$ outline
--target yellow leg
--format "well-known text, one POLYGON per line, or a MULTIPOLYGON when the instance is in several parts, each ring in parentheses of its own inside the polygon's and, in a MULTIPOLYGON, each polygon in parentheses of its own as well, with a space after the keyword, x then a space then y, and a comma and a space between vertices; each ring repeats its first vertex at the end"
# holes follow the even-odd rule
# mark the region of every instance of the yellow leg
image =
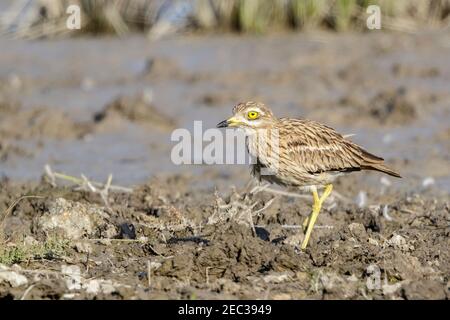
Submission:
POLYGON ((307 228, 306 232, 305 237, 301 246, 302 250, 306 249, 308 243, 315 223, 320 212, 321 208, 322 205, 325 200, 331 193, 333 188, 332 184, 330 184, 326 186, 325 190, 320 198, 319 197, 316 189, 313 190, 313 195, 314 201, 311 215, 305 220, 304 225, 307 224, 307 228))
MULTIPOLYGON (((317 191, 318 190, 314 187, 312 191, 313 193, 313 199, 314 201, 313 206, 313 210, 311 214, 304 220, 303 224, 303 228, 304 232, 306 232, 309 225, 309 223, 312 217, 314 212, 314 208, 315 208, 318 203, 319 205, 320 200, 317 191)), ((319 209, 320 211, 320 208, 319 209)))
POLYGON ((331 184, 327 184, 323 194, 322 195, 320 199, 321 202, 323 203, 325 200, 331 193, 333 189, 333 185, 331 184))

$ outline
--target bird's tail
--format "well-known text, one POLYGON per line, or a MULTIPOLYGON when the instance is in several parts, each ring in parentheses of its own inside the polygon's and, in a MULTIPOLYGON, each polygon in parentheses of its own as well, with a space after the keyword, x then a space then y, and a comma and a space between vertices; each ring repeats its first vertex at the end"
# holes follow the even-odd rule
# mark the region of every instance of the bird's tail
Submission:
POLYGON ((364 161, 361 165, 361 169, 366 170, 372 170, 379 171, 394 177, 401 178, 401 175, 384 164, 384 159, 374 155, 368 152, 363 149, 361 149, 362 154, 364 161))

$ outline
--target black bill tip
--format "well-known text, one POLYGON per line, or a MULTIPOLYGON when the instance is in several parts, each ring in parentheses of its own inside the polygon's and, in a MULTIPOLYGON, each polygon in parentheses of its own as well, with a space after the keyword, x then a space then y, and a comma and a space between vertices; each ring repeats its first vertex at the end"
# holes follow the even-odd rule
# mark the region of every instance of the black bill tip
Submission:
POLYGON ((228 121, 226 120, 223 121, 217 124, 217 128, 229 127, 228 126, 228 121))

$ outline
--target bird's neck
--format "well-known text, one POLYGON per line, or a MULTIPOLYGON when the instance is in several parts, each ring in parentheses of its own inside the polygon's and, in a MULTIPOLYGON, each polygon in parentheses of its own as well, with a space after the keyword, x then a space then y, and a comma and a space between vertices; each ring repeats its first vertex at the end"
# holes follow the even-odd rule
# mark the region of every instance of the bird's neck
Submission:
POLYGON ((256 127, 249 127, 245 128, 245 131, 247 135, 253 135, 264 132, 264 131, 269 130, 273 130, 276 126, 278 120, 276 119, 272 120, 274 121, 268 122, 269 121, 260 124, 256 127))

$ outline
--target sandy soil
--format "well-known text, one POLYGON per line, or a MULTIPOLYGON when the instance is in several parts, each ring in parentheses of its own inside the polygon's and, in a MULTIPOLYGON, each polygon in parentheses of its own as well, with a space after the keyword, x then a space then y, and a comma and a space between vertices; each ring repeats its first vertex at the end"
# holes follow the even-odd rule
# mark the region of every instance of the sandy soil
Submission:
POLYGON ((407 35, 377 33, 361 35, 312 34, 271 36, 266 38, 238 37, 190 37, 149 43, 140 36, 122 40, 104 38, 30 42, 0 40, 5 51, 0 58, 0 214, 2 247, 0 251, 0 298, 54 299, 253 298, 286 299, 316 298, 321 299, 448 299, 450 295, 450 205, 449 139, 450 135, 450 39, 447 33, 407 35), (299 226, 310 210, 311 198, 282 197, 266 192, 251 193, 244 187, 250 176, 246 166, 176 166, 170 163, 170 132, 177 127, 192 127, 192 120, 201 120, 210 128, 230 114, 233 103, 251 99, 263 100, 281 116, 303 116, 322 121, 346 133, 356 133, 352 139, 382 157, 405 176, 399 181, 373 173, 354 173, 336 183, 334 196, 326 203, 306 252, 297 248, 303 236, 299 226), (132 192, 94 192, 43 176, 45 163, 57 171, 104 181, 109 173, 114 173, 114 184, 132 187, 132 192), (12 204, 23 195, 30 196, 12 204), (251 215, 255 229, 248 223, 251 215))

